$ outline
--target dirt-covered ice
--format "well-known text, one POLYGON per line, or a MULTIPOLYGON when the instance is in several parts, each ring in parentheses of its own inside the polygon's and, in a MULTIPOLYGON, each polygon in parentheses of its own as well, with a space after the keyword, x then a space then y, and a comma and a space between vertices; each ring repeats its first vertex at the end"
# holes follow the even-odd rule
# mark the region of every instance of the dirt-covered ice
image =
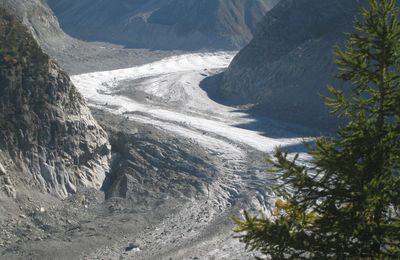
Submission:
MULTIPOLYGON (((239 214, 240 209, 267 210, 273 196, 271 188, 274 184, 270 175, 264 172, 266 167, 265 157, 278 146, 288 147, 297 151, 304 139, 288 130, 284 124, 253 117, 239 109, 219 104, 210 99, 208 95, 199 85, 202 80, 226 68, 236 53, 218 52, 216 53, 196 53, 174 56, 144 65, 118 70, 97 72, 72 76, 72 80, 91 106, 107 114, 113 114, 124 122, 117 123, 105 116, 96 116, 101 123, 111 128, 115 123, 127 133, 137 125, 149 129, 154 129, 158 134, 158 143, 162 143, 163 133, 171 138, 158 153, 162 155, 174 151, 176 145, 201 159, 186 160, 193 163, 206 162, 207 166, 203 166, 213 172, 197 173, 189 178, 186 174, 191 175, 190 168, 181 173, 176 170, 183 180, 187 179, 192 182, 185 185, 201 192, 188 195, 183 202, 172 207, 170 212, 164 210, 161 220, 139 232, 131 233, 127 232, 123 237, 116 239, 106 247, 101 247, 85 256, 89 259, 242 259, 252 258, 252 253, 246 253, 242 245, 232 237, 232 223, 231 216, 239 214), (134 240, 138 245, 138 249, 124 252, 123 248, 134 240), (171 151, 168 146, 175 147, 171 151)), ((145 182, 149 191, 167 179, 157 177, 157 170, 147 172, 156 177, 145 182)), ((169 197, 172 190, 181 192, 182 186, 170 184, 171 191, 164 190, 165 197, 169 197)), ((136 148, 142 140, 136 136, 129 151, 136 148)), ((124 188, 124 194, 131 192, 136 196, 135 189, 141 189, 133 184, 131 190, 124 188)), ((143 149, 147 149, 152 141, 147 140, 143 149)), ((130 158, 131 166, 135 157, 130 158)), ((166 205, 174 203, 167 200, 166 205)))

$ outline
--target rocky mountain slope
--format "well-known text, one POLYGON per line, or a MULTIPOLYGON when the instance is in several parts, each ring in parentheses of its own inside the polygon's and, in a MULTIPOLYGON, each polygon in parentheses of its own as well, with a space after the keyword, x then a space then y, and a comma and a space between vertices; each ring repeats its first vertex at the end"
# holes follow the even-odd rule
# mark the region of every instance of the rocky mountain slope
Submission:
POLYGON ((327 85, 332 84, 337 87, 341 87, 343 83, 335 80, 336 67, 333 62, 333 46, 343 44, 345 37, 344 32, 350 31, 359 5, 365 1, 359 0, 282 0, 276 7, 267 14, 254 38, 250 44, 239 53, 222 77, 220 92, 227 99, 236 104, 245 103, 257 103, 256 110, 267 116, 323 129, 327 129, 337 124, 337 119, 329 115, 328 111, 324 106, 320 94, 325 95, 327 85))
POLYGON ((14 196, 12 183, 38 187, 43 190, 60 197, 65 197, 69 194, 75 193, 79 186, 91 187, 99 189, 104 179, 108 166, 110 151, 107 135, 93 118, 84 100, 72 84, 68 76, 51 60, 42 51, 30 34, 18 20, 1 9, 0 14, 0 159, 0 169, 4 177, 1 186, 9 196, 14 196))
POLYGON ((10 13, 16 16, 28 29, 35 39, 40 45, 43 48, 49 53, 61 52, 72 45, 77 43, 70 37, 63 32, 60 27, 58 21, 45 1, 41 0, 0 0, 0 6, 5 9, 10 13))
POLYGON ((124 45, 129 47, 140 48, 167 49, 183 49, 188 50, 208 48, 228 48, 233 49, 241 47, 250 41, 258 23, 262 18, 279 0, 138 0, 131 1, 127 0, 108 1, 88 0, 77 1, 70 0, 48 0, 49 4, 59 19, 64 30, 73 36, 82 39, 92 41, 105 41, 124 45))
POLYGON ((94 44, 78 40, 65 33, 60 27, 57 17, 55 16, 45 0, 0 0, 0 6, 19 19, 28 29, 43 50, 47 54, 59 64, 68 73, 73 74, 101 70, 121 68, 153 61, 172 54, 168 52, 128 49, 116 45, 101 43, 94 44))

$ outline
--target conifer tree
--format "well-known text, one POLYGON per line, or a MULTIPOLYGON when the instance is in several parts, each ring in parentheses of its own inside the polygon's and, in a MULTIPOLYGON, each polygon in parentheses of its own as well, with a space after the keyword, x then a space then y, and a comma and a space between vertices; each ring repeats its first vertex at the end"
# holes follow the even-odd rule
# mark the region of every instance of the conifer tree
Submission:
POLYGON ((338 78, 351 83, 352 89, 344 92, 329 86, 330 96, 325 98, 326 104, 339 116, 345 118, 349 123, 338 131, 336 136, 319 138, 312 147, 308 148, 312 159, 312 167, 299 165, 296 157, 293 161, 279 148, 272 162, 283 184, 276 189, 279 198, 276 202, 271 217, 255 217, 245 212, 244 218, 235 219, 240 240, 246 244, 248 249, 258 251, 274 259, 400 259, 400 30, 399 11, 395 0, 369 0, 369 6, 361 9, 360 16, 355 23, 353 33, 349 33, 345 48, 336 48, 336 62, 339 67, 338 78))

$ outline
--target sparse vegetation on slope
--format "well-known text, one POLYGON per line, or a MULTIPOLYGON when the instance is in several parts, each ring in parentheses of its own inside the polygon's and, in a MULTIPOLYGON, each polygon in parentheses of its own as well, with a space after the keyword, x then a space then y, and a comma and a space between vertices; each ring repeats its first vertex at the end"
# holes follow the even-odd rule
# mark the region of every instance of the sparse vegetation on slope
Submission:
POLYGON ((34 67, 37 69, 41 68, 40 64, 46 64, 48 57, 42 52, 37 43, 30 35, 22 24, 14 17, 6 13, 5 9, 0 9, 0 61, 1 59, 0 68, 4 69, 4 68, 8 67, 21 65, 20 66, 34 67))

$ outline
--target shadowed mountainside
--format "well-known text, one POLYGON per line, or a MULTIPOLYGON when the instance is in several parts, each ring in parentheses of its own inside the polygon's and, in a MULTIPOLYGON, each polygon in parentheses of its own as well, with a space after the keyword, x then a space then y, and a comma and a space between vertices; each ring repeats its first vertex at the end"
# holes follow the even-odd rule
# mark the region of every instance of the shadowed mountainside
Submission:
POLYGON ((326 130, 337 125, 338 121, 335 117, 330 115, 320 96, 327 94, 327 85, 332 84, 337 87, 343 87, 343 83, 335 80, 336 66, 333 61, 333 46, 343 44, 345 37, 345 32, 351 31, 353 22, 359 6, 364 1, 354 0, 283 0, 272 10, 267 14, 253 40, 235 58, 226 72, 219 76, 220 93, 224 99, 236 104, 253 103, 257 104, 254 110, 270 117, 314 127, 326 130))
POLYGON ((205 48, 210 49, 235 49, 243 46, 250 41, 259 21, 279 0, 136 0, 132 1, 124 0, 109 1, 105 0, 84 0, 80 1, 68 0, 48 0, 49 4, 59 19, 64 30, 73 36, 82 39, 92 41, 102 41, 115 43, 135 48, 174 49, 192 50, 205 48))

